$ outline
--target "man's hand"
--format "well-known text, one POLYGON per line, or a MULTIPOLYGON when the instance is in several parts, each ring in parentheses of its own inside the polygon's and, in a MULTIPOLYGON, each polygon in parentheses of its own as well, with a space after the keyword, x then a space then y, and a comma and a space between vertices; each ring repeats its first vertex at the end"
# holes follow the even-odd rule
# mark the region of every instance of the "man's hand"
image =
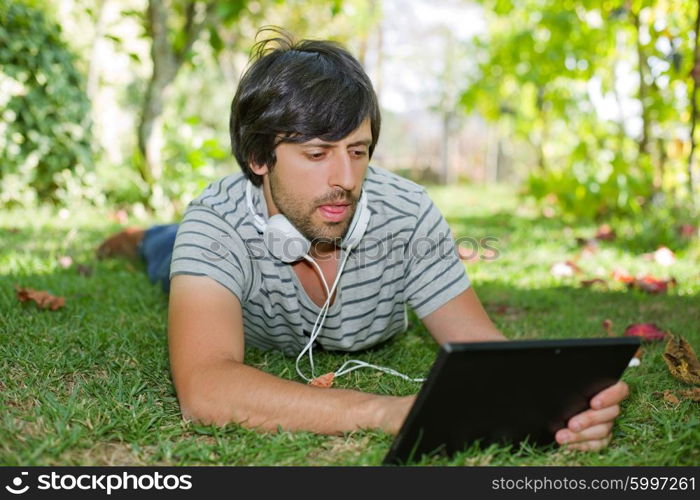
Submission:
MULTIPOLYGON (((476 295, 470 287, 424 318, 423 322, 438 343, 507 340, 492 323, 476 295)), ((611 439, 611 432, 614 420, 620 413, 619 403, 626 398, 629 392, 628 386, 623 382, 619 382, 593 397, 590 403, 591 408, 569 419, 567 428, 557 431, 555 437, 557 442, 571 449, 597 451, 607 446, 611 439)))
POLYGON ((627 384, 619 380, 615 385, 609 387, 592 398, 589 409, 572 417, 568 422, 567 427, 558 431, 555 436, 557 442, 569 449, 574 449, 584 451, 593 451, 602 449, 608 445, 612 437, 611 433, 614 421, 620 412, 619 403, 625 399, 629 393, 627 384))

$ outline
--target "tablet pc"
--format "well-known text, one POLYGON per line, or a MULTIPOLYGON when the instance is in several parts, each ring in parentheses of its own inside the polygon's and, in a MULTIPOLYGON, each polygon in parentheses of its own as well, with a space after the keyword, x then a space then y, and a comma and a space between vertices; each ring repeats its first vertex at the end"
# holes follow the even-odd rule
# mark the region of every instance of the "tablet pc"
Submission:
POLYGON ((545 445, 554 442, 554 432, 564 427, 570 417, 588 408, 591 397, 618 381, 641 342, 635 337, 460 343, 448 343, 443 345, 409 413, 384 460, 384 464, 404 464, 418 459, 425 454, 440 453, 450 456, 476 441, 484 445, 495 443, 517 443, 525 439, 536 445, 545 445))

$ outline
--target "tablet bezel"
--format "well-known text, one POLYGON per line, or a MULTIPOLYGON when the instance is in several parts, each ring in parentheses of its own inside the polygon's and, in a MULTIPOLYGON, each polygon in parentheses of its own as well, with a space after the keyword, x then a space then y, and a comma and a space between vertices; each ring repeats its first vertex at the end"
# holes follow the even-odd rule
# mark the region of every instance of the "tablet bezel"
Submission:
MULTIPOLYGON (((479 394, 483 387, 477 388, 444 378, 449 371, 459 370, 459 365, 466 359, 475 364, 461 370, 488 373, 489 363, 514 356, 519 365, 525 364, 534 369, 524 375, 541 379, 550 366, 568 361, 571 366, 576 366, 577 373, 565 373, 574 388, 569 396, 569 401, 552 403, 555 408, 510 408, 514 415, 519 412, 540 413, 544 422, 557 419, 565 422, 573 415, 587 408, 589 398, 620 378, 641 342, 637 337, 616 337, 611 338, 556 339, 546 340, 521 340, 490 342, 446 343, 441 348, 426 380, 384 460, 383 464, 397 464, 406 463, 431 451, 415 445, 415 436, 423 431, 422 440, 430 442, 437 434, 446 432, 444 428, 438 430, 428 428, 422 423, 431 420, 431 414, 450 406, 454 407, 460 404, 444 400, 433 401, 435 388, 439 384, 454 383, 450 393, 469 398, 470 392, 479 394), (596 363, 586 363, 582 357, 596 355, 596 363), (555 407, 563 404, 567 408, 555 407)), ((537 399, 546 401, 547 391, 555 394, 563 389, 554 383, 545 387, 524 389, 537 395, 537 399)), ((461 443, 445 443, 444 453, 451 455, 472 441, 461 443)), ((536 429, 540 439, 535 444, 547 444, 542 441, 553 442, 553 432, 550 439, 542 437, 542 429, 536 429)), ((520 423, 513 424, 513 428, 528 426, 520 423)), ((524 393, 509 396, 515 400, 524 393)), ((485 438, 483 444, 496 441, 485 438)), ((510 377, 517 377, 517 373, 510 373, 510 377)), ((498 440, 505 442, 510 442, 507 438, 498 440)), ((461 426, 471 424, 462 422, 461 426)), ((447 418, 447 424, 453 423, 447 418)), ((519 436, 518 431, 512 433, 519 436)))

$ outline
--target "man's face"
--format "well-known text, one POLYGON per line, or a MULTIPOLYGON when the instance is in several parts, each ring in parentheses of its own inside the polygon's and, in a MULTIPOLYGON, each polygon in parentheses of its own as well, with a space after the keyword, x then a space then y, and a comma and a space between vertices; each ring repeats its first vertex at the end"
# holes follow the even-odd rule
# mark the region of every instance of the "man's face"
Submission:
POLYGON ((282 143, 276 147, 277 162, 270 172, 265 166, 264 189, 269 196, 267 200, 270 216, 281 212, 307 238, 313 242, 333 240, 337 241, 344 236, 355 212, 369 160, 369 147, 372 141, 370 122, 368 118, 357 129, 341 140, 334 142, 328 142, 317 138, 301 144, 282 143), (273 204, 269 203, 271 196, 273 204))

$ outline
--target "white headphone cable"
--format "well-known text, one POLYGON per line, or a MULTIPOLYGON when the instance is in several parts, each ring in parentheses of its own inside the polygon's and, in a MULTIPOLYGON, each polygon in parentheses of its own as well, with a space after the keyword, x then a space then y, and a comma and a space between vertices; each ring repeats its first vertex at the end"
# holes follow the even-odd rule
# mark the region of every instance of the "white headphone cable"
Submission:
POLYGON ((333 285, 329 291, 324 275, 316 262, 308 256, 303 257, 312 263, 320 276, 327 294, 327 298, 323 305, 312 330, 309 340, 296 359, 296 371, 305 381, 309 382, 315 378, 315 372, 314 368, 312 347, 314 342, 319 334, 323 325, 328 310, 330 306, 330 300, 338 284, 344 268, 350 253, 351 247, 347 247, 346 254, 342 262, 333 285), (299 366, 300 360, 307 351, 309 352, 309 359, 311 367, 311 378, 306 377, 302 372, 299 366))
MULTIPOLYGON (((313 344, 320 333, 321 329, 330 306, 330 300, 336 288, 350 252, 352 248, 348 247, 344 258, 332 287, 330 290, 320 267, 312 258, 304 255, 304 259, 308 261, 313 265, 322 281, 327 297, 323 305, 314 325, 308 342, 297 357, 295 365, 298 375, 306 381, 309 382, 316 378, 313 357, 313 344), (302 358, 308 350, 311 370, 311 378, 306 377, 301 370, 299 364, 302 358)), ((341 376, 361 368, 372 368, 377 370, 403 379, 412 382, 424 382, 425 378, 412 378, 393 369, 376 365, 359 360, 348 360, 337 370, 333 373, 334 377, 341 376)))

